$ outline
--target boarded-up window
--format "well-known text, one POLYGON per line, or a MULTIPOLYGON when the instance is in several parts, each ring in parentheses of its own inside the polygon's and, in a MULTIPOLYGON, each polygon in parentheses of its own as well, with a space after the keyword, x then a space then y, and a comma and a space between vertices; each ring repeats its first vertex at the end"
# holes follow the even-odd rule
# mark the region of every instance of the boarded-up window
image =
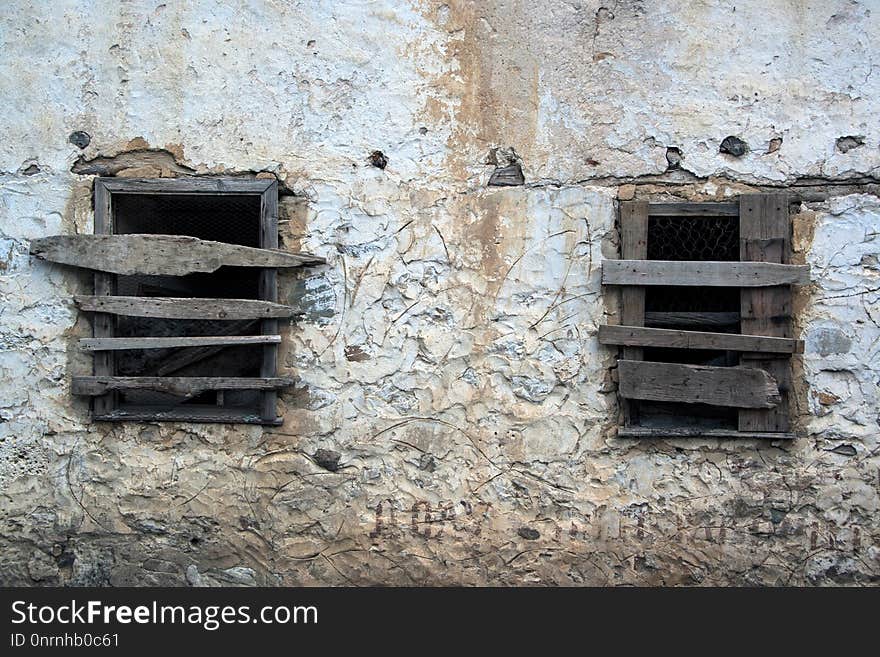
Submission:
POLYGON ((73 377, 73 393, 92 396, 94 420, 166 420, 276 424, 276 390, 293 382, 276 374, 279 318, 293 316, 295 309, 277 304, 277 268, 321 263, 320 257, 278 251, 276 181, 195 178, 167 180, 98 179, 95 183, 95 235, 50 237, 32 242, 32 253, 53 261, 94 269, 94 295, 77 297, 80 308, 93 314, 93 338, 81 340, 81 348, 94 352, 94 376, 73 377))
POLYGON ((623 347, 617 373, 624 414, 621 436, 705 436, 792 438, 788 414, 791 354, 803 351, 802 342, 793 339, 791 321, 791 285, 808 283, 809 268, 789 264, 791 230, 787 197, 782 194, 744 195, 732 203, 622 203, 620 212, 621 260, 603 262, 603 283, 622 287, 620 324, 600 326, 600 342, 623 347))

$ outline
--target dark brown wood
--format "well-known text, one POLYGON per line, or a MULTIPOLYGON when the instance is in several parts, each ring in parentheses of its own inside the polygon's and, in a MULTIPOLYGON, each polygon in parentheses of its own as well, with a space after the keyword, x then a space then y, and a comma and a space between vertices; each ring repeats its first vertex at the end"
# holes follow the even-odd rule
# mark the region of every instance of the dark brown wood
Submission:
POLYGON ((306 254, 285 252, 275 249, 256 248, 180 235, 140 234, 116 235, 59 235, 31 240, 30 251, 34 256, 54 262, 122 275, 149 275, 182 276, 194 273, 211 273, 223 266, 288 268, 325 263, 323 258, 306 254))
POLYGON ((796 284, 801 285, 809 283, 809 266, 758 262, 669 261, 641 260, 630 259, 626 260, 605 260, 602 264, 602 283, 607 285, 682 286, 764 287, 796 284))
POLYGON ((738 216, 739 212, 738 202, 709 202, 703 203, 679 202, 677 203, 650 203, 648 207, 648 215, 653 216, 681 216, 685 217, 716 216, 738 216))
MULTIPOLYGON (((782 264, 790 261, 791 227, 789 213, 789 200, 786 194, 748 194, 740 197, 740 259, 782 264)), ((792 313, 792 294, 789 286, 775 286, 766 288, 741 290, 741 328, 744 333, 787 338, 793 337, 791 317, 792 313)), ((755 359, 749 354, 742 354, 741 364, 751 367, 759 367, 769 372, 778 382, 782 401, 775 408, 768 410, 741 410, 738 414, 738 426, 741 431, 785 432, 790 430, 789 409, 789 393, 791 386, 791 368, 789 359, 755 359)))
POLYGON ((668 428, 628 427, 620 427, 618 431, 618 437, 625 438, 655 439, 694 438, 742 439, 779 440, 791 440, 796 437, 794 433, 778 432, 743 432, 733 429, 668 428))
POLYGON ((275 426, 280 426, 283 422, 278 418, 268 421, 262 418, 259 414, 240 409, 228 408, 222 408, 214 406, 195 406, 189 405, 171 408, 146 406, 127 406, 123 408, 119 408, 105 414, 93 416, 93 420, 101 422, 158 422, 214 423, 229 424, 249 424, 275 426))
POLYGON ((720 333, 609 325, 600 325, 599 330, 599 343, 631 346, 719 350, 771 353, 803 353, 803 341, 786 338, 720 333))
POLYGON ((280 335, 259 335, 257 336, 204 336, 182 337, 133 337, 80 339, 79 345, 82 350, 95 352, 104 351, 146 349, 155 349, 208 346, 234 346, 239 345, 280 343, 281 339, 280 335))
POLYGON ((112 390, 148 390, 190 397, 209 390, 275 390, 294 385, 296 380, 289 377, 264 378, 260 377, 135 377, 93 376, 91 377, 72 377, 71 387, 73 394, 87 396, 103 395, 112 390))
MULTIPOLYGON (((161 376, 169 375, 182 369, 212 356, 226 348, 222 346, 212 346, 210 347, 197 347, 180 349, 156 365, 151 372, 144 372, 144 376, 152 373, 161 376)), ((244 320, 227 322, 216 332, 220 335, 236 335, 252 329, 258 320, 244 320)))
MULTIPOLYGON (((278 208, 277 183, 266 190, 261 199, 260 224, 260 246, 265 249, 278 249, 278 227, 277 220, 278 208)), ((266 302, 277 302, 277 269, 262 269, 259 282, 259 297, 266 302)), ((263 349, 262 360, 260 372, 262 377, 274 377, 277 372, 277 359, 278 349, 277 345, 266 345, 263 349)), ((265 421, 276 419, 277 393, 273 390, 267 390, 261 394, 261 415, 265 421)), ((275 334, 279 332, 279 321, 274 318, 263 318, 261 326, 262 334, 275 334)))
POLYGON ((620 394, 626 398, 667 402, 696 403, 739 408, 771 408, 777 405, 780 399, 776 382, 765 370, 742 367, 714 367, 665 363, 621 360, 618 364, 620 394))
MULTIPOLYGON (((620 209, 621 247, 621 257, 625 259, 643 259, 647 257, 648 203, 640 201, 621 202, 620 209)), ((631 326, 643 326, 645 318, 645 291, 643 287, 623 287, 621 293, 621 320, 623 324, 631 326)), ((636 400, 621 399, 625 425, 631 426, 639 423, 639 406, 636 400)), ((624 359, 640 361, 643 357, 643 349, 639 347, 624 347, 621 352, 624 359)))
MULTIPOLYGON (((97 180, 94 186, 94 234, 112 234, 113 228, 112 201, 108 186, 97 180)), ((107 338, 114 336, 116 318, 113 314, 96 312, 92 319, 93 333, 94 338, 107 338)), ((115 374, 115 355, 111 352, 101 352, 93 356, 93 375, 98 376, 110 376, 115 374)), ((101 296, 115 294, 116 276, 97 271, 94 276, 94 294, 101 296)), ((110 392, 94 399, 92 405, 93 414, 101 414, 111 411, 116 405, 116 392, 110 392)))
POLYGON ((300 314, 299 310, 291 307, 260 300, 246 299, 175 298, 167 297, 95 296, 75 296, 74 300, 82 310, 129 316, 175 319, 199 319, 228 320, 288 317, 300 314))
POLYGON ((735 326, 739 323, 739 313, 735 312, 645 312, 645 324, 654 327, 676 327, 683 326, 715 328, 735 326))
POLYGON ((262 194, 269 188, 278 184, 276 180, 237 178, 188 177, 152 179, 128 178, 99 178, 97 182, 114 194, 208 194, 212 195, 225 194, 262 194))

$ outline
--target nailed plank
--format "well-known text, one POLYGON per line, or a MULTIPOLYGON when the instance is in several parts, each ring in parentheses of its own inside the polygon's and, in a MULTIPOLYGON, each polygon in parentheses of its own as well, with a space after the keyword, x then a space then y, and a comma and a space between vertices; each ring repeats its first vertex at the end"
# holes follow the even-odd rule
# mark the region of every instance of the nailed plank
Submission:
MULTIPOLYGON (((94 230, 96 234, 107 234, 112 233, 113 225, 112 200, 110 191, 106 185, 97 180, 94 187, 95 204, 94 215, 94 230)), ((113 337, 117 318, 113 314, 96 312, 92 319, 94 338, 113 337)), ((115 355, 112 351, 96 353, 93 357, 93 374, 97 376, 107 376, 115 374, 115 355)), ((95 271, 94 278, 94 295, 115 295, 116 277, 110 274, 95 271)), ((105 395, 94 398, 92 406, 94 414, 105 413, 114 409, 116 405, 116 394, 111 392, 105 395)))
POLYGON ((650 203, 648 207, 648 214, 651 216, 684 216, 688 217, 731 216, 738 216, 739 212, 739 203, 731 202, 714 203, 712 202, 700 203, 682 202, 680 203, 650 203))
POLYGON ((678 330, 611 325, 600 325, 599 330, 599 341, 603 344, 650 347, 721 350, 770 353, 803 353, 803 341, 788 338, 678 330))
POLYGON ((732 439, 792 440, 796 438, 794 433, 757 432, 743 432, 733 429, 703 429, 694 427, 670 428, 622 427, 618 429, 618 437, 627 438, 692 438, 696 437, 707 438, 732 439))
MULTIPOLYGON (((265 249, 274 249, 278 247, 278 229, 277 222, 278 206, 277 183, 261 196, 260 223, 260 246, 265 249)), ((260 272, 259 287, 259 295, 262 300, 269 302, 277 302, 277 270, 273 268, 265 268, 260 272)), ((274 345, 267 345, 263 349, 260 373, 261 377, 273 377, 277 372, 277 357, 278 347, 274 345)), ((277 394, 273 389, 261 393, 261 412, 264 419, 268 420, 276 418, 277 394)), ((261 333, 266 334, 276 334, 279 330, 278 320, 273 318, 264 318, 261 323, 261 333)))
POLYGON ((86 338, 79 341, 80 348, 85 351, 127 350, 136 349, 152 349, 209 346, 230 346, 254 344, 276 344, 281 342, 281 335, 258 335, 256 336, 205 336, 183 337, 132 337, 110 338, 86 338))
POLYGON ((160 297, 104 296, 75 296, 74 300, 82 310, 118 315, 174 319, 199 319, 230 320, 291 317, 300 314, 299 309, 266 301, 245 299, 178 298, 160 297))
MULTIPOLYGON (((643 259, 647 257, 648 213, 648 202, 622 202, 620 208, 621 232, 621 257, 625 259, 643 259)), ((639 286, 623 287, 621 294, 621 317, 623 324, 633 326, 642 326, 645 320, 645 289, 639 286)), ((626 426, 638 424, 640 413, 638 401, 622 399, 622 408, 626 426)), ((630 360, 641 360, 643 356, 643 349, 639 347, 628 347, 623 348, 623 358, 630 360)))
POLYGON ((198 272, 213 272, 223 266, 262 267, 295 267, 325 263, 324 259, 313 255, 250 247, 177 235, 139 234, 117 235, 61 235, 35 239, 31 242, 30 251, 34 256, 54 262, 123 275, 156 275, 181 276, 198 272))
MULTIPOLYGON (((789 263, 791 240, 788 196, 784 194, 748 194, 740 197, 740 259, 744 260, 789 263)), ((788 338, 792 338, 792 294, 789 286, 775 286, 766 288, 741 290, 741 327, 743 332, 761 335, 788 338)), ((777 407, 767 410, 741 410, 738 414, 738 426, 741 431, 788 431, 790 427, 788 397, 791 384, 791 367, 788 359, 772 359, 754 360, 750 354, 742 354, 741 364, 765 369, 778 380, 782 401, 777 407)))
POLYGON ((620 395, 626 398, 671 402, 696 403, 739 408, 772 408, 780 402, 779 391, 775 380, 765 370, 741 367, 717 367, 622 360, 618 363, 620 395))
POLYGON ((98 179, 97 184, 101 184, 114 194, 184 194, 188 195, 197 194, 259 194, 263 193, 272 186, 277 186, 277 181, 273 180, 221 177, 216 178, 201 176, 199 177, 162 178, 159 179, 102 177, 98 179))
POLYGON ((607 260, 602 263, 602 283, 607 285, 682 286, 760 287, 797 284, 802 285, 809 283, 809 266, 759 262, 672 261, 638 260, 607 260))
POLYGON ((103 414, 94 414, 93 420, 103 422, 143 422, 172 421, 192 423, 210 423, 253 424, 279 426, 284 422, 278 417, 267 421, 258 414, 242 409, 213 407, 201 405, 197 406, 192 405, 170 408, 164 407, 127 405, 103 414))
POLYGON ((150 377, 82 376, 72 378, 71 388, 74 395, 97 396, 116 390, 148 390, 190 397, 209 390, 275 390, 294 385, 295 380, 287 377, 150 377))
POLYGON ((734 326, 739 323, 739 313, 733 312, 645 312, 645 324, 656 327, 698 326, 703 327, 723 327, 734 326))

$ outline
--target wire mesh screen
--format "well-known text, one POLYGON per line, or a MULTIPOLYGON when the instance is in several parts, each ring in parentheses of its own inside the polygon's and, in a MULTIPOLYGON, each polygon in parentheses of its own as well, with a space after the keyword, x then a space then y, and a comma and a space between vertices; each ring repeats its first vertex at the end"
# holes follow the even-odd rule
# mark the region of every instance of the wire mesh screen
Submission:
POLYGON ((248 195, 122 194, 113 197, 114 219, 114 233, 123 234, 140 233, 186 235, 202 239, 259 247, 260 196, 248 195))
MULTIPOLYGON (((260 247, 260 197, 256 195, 121 194, 113 198, 113 217, 114 233, 173 234, 256 247, 260 247)), ((227 347, 132 350, 117 352, 115 360, 116 374, 122 376, 217 376, 244 377, 259 376, 263 349, 256 345, 227 347)), ((135 275, 117 277, 116 294, 125 296, 259 299, 259 270, 245 268, 223 267, 212 273, 198 273, 180 277, 135 275)), ((117 320, 114 335, 121 337, 137 337, 251 335, 260 332, 259 321, 187 320, 119 316, 117 320)), ((216 405, 221 397, 224 407, 252 408, 257 405, 260 395, 257 391, 228 391, 221 395, 210 391, 188 399, 174 395, 145 390, 121 392, 120 404, 127 407, 166 407, 180 405, 216 405)))
POLYGON ((647 247, 649 260, 732 261, 739 261, 739 218, 734 216, 690 217, 649 216, 647 247))

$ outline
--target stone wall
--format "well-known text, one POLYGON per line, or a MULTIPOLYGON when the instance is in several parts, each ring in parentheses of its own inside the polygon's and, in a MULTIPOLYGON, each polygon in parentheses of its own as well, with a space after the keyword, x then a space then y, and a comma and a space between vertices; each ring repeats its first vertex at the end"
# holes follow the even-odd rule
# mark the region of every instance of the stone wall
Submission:
POLYGON ((47 7, 24 0, 9 2, 0 20, 0 86, 7 101, 0 131, 0 578, 2 584, 866 584, 880 578, 880 358, 880 230, 877 53, 869 44, 880 29, 880 7, 873 1, 650 0, 529 2, 404 1, 188 3, 64 1, 47 7), (89 424, 87 401, 70 395, 70 376, 89 373, 90 359, 75 348, 91 327, 71 303, 71 294, 90 291, 89 274, 29 258, 28 241, 41 235, 92 232, 91 187, 95 175, 142 176, 216 175, 275 176, 283 189, 280 207, 283 247, 324 255, 329 265, 280 278, 281 299, 305 306, 305 319, 285 326, 279 364, 302 383, 281 396, 282 427, 167 424, 89 424), (795 442, 703 439, 636 441, 615 438, 619 412, 612 372, 617 351, 597 344, 597 325, 616 320, 617 297, 598 283, 601 261, 617 255, 616 200, 717 200, 768 190, 788 190, 803 201, 794 219, 796 260, 812 264, 812 285, 797 294, 795 319, 807 353, 794 359, 795 442), (487 186, 497 167, 520 165, 524 186, 487 186))

